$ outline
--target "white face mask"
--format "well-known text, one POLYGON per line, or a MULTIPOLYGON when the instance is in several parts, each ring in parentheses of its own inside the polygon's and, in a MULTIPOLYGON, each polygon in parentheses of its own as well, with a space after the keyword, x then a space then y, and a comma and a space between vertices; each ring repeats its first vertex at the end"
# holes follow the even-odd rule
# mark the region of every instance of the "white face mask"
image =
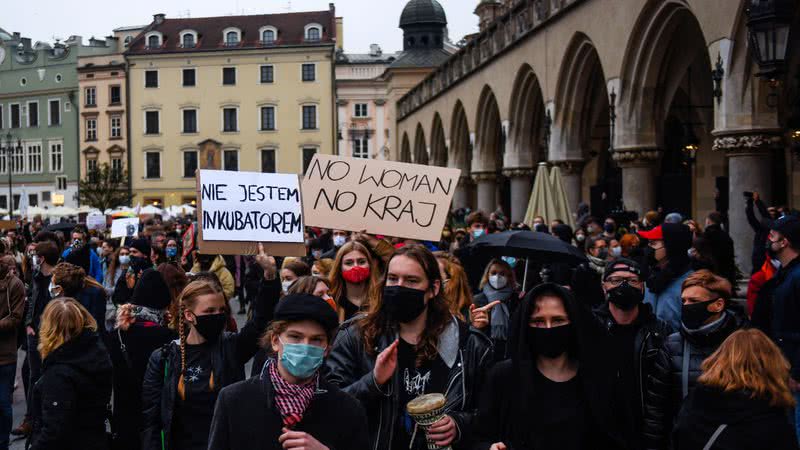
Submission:
POLYGON ((508 285, 508 281, 506 277, 502 275, 491 275, 489 278, 489 282, 490 286, 496 290, 504 289, 508 285))
POLYGON ((52 279, 51 281, 48 288, 48 290, 51 297, 52 298, 57 298, 61 296, 62 292, 62 288, 59 286, 53 284, 52 279))
POLYGON ((35 268, 39 268, 41 264, 41 261, 39 256, 38 255, 34 255, 32 258, 32 266, 35 268))
POLYGON ((282 287, 282 291, 284 295, 287 294, 288 294, 288 290, 290 289, 294 282, 295 281, 290 281, 286 280, 288 281, 284 281, 281 283, 282 287))
POLYGON ((333 237, 333 242, 335 247, 339 247, 343 246, 346 242, 347 238, 344 236, 338 235, 333 237))
POLYGON ((615 247, 611 249, 611 252, 614 257, 618 257, 621 256, 621 247, 615 247))
POLYGON ((128 265, 130 262, 130 256, 128 255, 121 255, 120 254, 119 259, 120 264, 124 265, 128 265))

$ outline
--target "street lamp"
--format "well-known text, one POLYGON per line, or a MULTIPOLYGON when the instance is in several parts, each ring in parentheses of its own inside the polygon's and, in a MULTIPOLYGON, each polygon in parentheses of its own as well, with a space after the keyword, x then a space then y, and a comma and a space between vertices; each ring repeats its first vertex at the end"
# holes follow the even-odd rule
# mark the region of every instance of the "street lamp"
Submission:
POLYGON ((758 76, 773 81, 777 79, 783 72, 785 63, 791 24, 795 6, 795 0, 750 0, 747 25, 751 52, 760 69, 758 76))
POLYGON ((694 126, 690 123, 686 123, 684 126, 684 141, 683 152, 686 163, 690 165, 696 161, 697 152, 699 149, 700 141, 694 131, 694 126))
MULTIPOLYGON (((13 206, 12 183, 12 161, 15 148, 14 143, 14 136, 9 132, 5 135, 6 141, 6 145, 4 148, 4 153, 6 160, 6 167, 8 174, 8 202, 7 204, 10 218, 13 218, 13 206)), ((18 137, 16 144, 16 149, 20 149, 22 144, 20 139, 18 137)))

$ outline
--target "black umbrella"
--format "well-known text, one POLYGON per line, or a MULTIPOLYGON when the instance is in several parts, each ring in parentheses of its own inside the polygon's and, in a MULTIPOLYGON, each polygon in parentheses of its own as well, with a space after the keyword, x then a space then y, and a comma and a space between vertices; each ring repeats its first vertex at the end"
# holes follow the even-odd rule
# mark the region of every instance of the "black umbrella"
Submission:
POLYGON ((74 223, 63 222, 59 223, 51 224, 45 227, 45 231, 55 232, 60 231, 66 233, 71 232, 78 224, 74 223))

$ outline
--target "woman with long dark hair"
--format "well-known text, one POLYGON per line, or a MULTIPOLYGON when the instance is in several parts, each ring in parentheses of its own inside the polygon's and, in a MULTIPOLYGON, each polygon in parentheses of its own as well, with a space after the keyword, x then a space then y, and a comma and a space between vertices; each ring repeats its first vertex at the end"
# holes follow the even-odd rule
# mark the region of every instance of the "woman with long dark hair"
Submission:
POLYGON ((380 265, 367 246, 358 241, 352 241, 343 245, 337 253, 335 261, 329 277, 331 284, 331 294, 339 308, 339 316, 341 322, 348 320, 360 312, 367 311, 369 307, 369 300, 375 296, 375 290, 380 282, 380 265))
POLYGON ((328 359, 329 380, 359 400, 368 412, 371 446, 380 449, 425 449, 426 433, 416 427, 406 411, 406 403, 423 394, 439 393, 446 396, 445 416, 427 431, 427 438, 441 446, 446 446, 458 440, 474 426, 475 397, 485 372, 492 360, 491 344, 488 338, 476 330, 472 330, 453 316, 443 295, 441 276, 436 259, 430 251, 421 245, 412 244, 397 250, 388 263, 385 279, 379 286, 378 294, 369 299, 369 312, 355 320, 345 323, 337 336, 328 359))

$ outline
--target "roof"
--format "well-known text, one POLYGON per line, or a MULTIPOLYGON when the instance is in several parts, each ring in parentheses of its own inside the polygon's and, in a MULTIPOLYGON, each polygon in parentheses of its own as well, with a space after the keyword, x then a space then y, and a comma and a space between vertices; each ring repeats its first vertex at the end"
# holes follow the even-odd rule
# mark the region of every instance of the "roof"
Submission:
POLYGON ((0 28, 0 40, 13 40, 13 35, 5 31, 4 29, 0 28))
POLYGON ((390 68, 438 67, 450 58, 451 53, 443 49, 432 49, 415 49, 401 53, 399 57, 390 65, 390 68))
POLYGON ((181 52, 198 52, 222 50, 265 48, 285 46, 310 45, 316 46, 334 43, 336 38, 335 11, 333 9, 324 11, 300 12, 293 13, 195 18, 164 19, 160 23, 152 22, 130 45, 126 55, 159 54, 181 52), (321 40, 309 43, 304 39, 305 25, 316 23, 323 26, 321 40), (242 31, 240 43, 234 47, 224 45, 223 30, 233 27, 238 28, 242 31), (262 45, 259 30, 267 25, 277 28, 279 34, 274 44, 262 45), (198 33, 196 45, 192 48, 182 48, 180 40, 180 33, 185 30, 191 30, 198 33), (164 40, 162 46, 156 49, 146 49, 147 34, 155 30, 162 34, 164 40))
POLYGON ((405 7, 401 15, 399 26, 402 28, 408 25, 421 24, 430 24, 432 23, 446 25, 447 21, 446 15, 444 10, 440 3, 436 0, 410 0, 405 7))
POLYGON ((347 53, 336 59, 338 64, 388 64, 396 60, 399 54, 397 53, 383 53, 379 55, 363 54, 351 53, 347 53))
POLYGON ((119 32, 132 31, 141 30, 148 26, 149 25, 140 25, 136 26, 129 26, 119 27, 112 30, 114 32, 119 32))

